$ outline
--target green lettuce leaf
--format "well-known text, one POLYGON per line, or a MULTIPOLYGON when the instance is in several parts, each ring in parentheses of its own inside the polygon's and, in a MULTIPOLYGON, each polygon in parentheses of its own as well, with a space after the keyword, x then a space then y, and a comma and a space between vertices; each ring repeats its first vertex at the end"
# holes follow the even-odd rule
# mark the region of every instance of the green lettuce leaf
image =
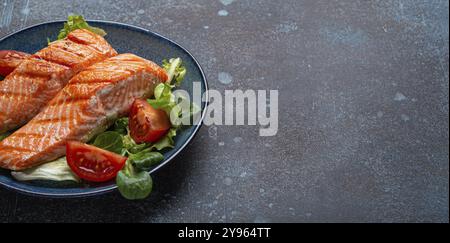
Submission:
POLYGON ((144 170, 140 170, 134 166, 128 159, 126 164, 122 170, 117 174, 116 181, 117 186, 119 191, 124 198, 131 200, 145 199, 151 193, 153 186, 153 182, 151 177, 148 172, 144 170))
POLYGON ((174 148, 174 142, 173 138, 176 136, 177 130, 175 127, 171 128, 165 136, 157 142, 151 145, 151 149, 155 149, 159 151, 163 150, 167 148, 174 148))
POLYGON ((95 27, 90 26, 85 20, 83 16, 79 15, 69 15, 66 23, 64 23, 64 28, 60 30, 60 32, 58 36, 58 40, 65 38, 68 34, 74 30, 79 29, 86 29, 101 36, 105 36, 107 34, 103 29, 95 27))
POLYGON ((161 153, 157 152, 153 152, 148 150, 144 150, 140 152, 129 156, 129 160, 134 166, 140 170, 149 171, 154 165, 158 164, 162 161, 164 160, 164 156, 161 153))
POLYGON ((128 127, 129 121, 128 117, 124 117, 117 120, 116 121, 113 126, 111 130, 117 132, 122 135, 127 135, 128 133, 128 127))
POLYGON ((115 153, 120 154, 122 153, 123 145, 123 139, 121 134, 117 132, 113 131, 107 131, 98 135, 95 140, 93 144, 93 146, 110 151, 115 153))
POLYGON ((152 105, 153 108, 157 109, 161 109, 165 111, 169 116, 171 111, 177 104, 174 96, 172 93, 172 89, 173 87, 166 83, 160 83, 155 87, 154 94, 155 98, 153 99, 149 99, 147 100, 150 105, 152 105))
POLYGON ((168 60, 164 59, 162 65, 163 67, 166 71, 168 75, 168 82, 171 83, 174 81, 174 85, 178 87, 179 86, 180 86, 186 74, 186 68, 183 64, 181 58, 172 58, 168 60))
MULTIPOLYGON (((68 21, 64 23, 64 26, 60 31, 58 35, 57 40, 60 40, 65 38, 71 32, 77 29, 86 29, 101 36, 105 36, 107 34, 103 29, 91 26, 87 23, 82 15, 69 15, 67 20, 68 21)), ((48 43, 50 44, 51 42, 49 38, 47 38, 48 43)))
POLYGON ((125 154, 129 154, 127 155, 138 153, 143 150, 149 147, 150 147, 150 145, 146 143, 137 144, 131 137, 129 134, 123 137, 124 150, 125 154))
POLYGON ((16 180, 23 181, 40 180, 63 181, 69 181, 80 182, 80 179, 75 175, 67 164, 66 157, 63 157, 59 159, 52 162, 47 163, 40 165, 36 167, 21 171, 14 171, 10 173, 16 180))

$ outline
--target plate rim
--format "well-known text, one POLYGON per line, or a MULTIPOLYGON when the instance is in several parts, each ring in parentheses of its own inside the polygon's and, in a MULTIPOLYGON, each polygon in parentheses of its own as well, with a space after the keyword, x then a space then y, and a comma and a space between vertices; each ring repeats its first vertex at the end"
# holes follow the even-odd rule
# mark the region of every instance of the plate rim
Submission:
MULTIPOLYGON (((202 127, 209 103, 209 88, 207 79, 202 67, 193 54, 177 42, 170 39, 156 32, 137 26, 116 21, 102 20, 96 20, 86 19, 87 22, 96 23, 94 22, 113 25, 117 25, 147 33, 156 37, 164 40, 176 46, 189 55, 198 67, 205 86, 205 105, 202 111, 202 114, 197 124, 191 125, 196 127, 188 138, 175 153, 150 171, 149 174, 152 174, 175 158, 178 154, 182 152, 185 148, 198 133, 199 129, 202 127)), ((27 195, 48 198, 70 198, 91 197, 111 192, 117 189, 117 185, 116 184, 104 187, 97 190, 88 192, 70 193, 65 194, 63 193, 38 192, 16 187, 0 181, 0 185, 7 189, 27 195)), ((66 20, 56 20, 52 21, 48 21, 32 25, 21 29, 0 38, 0 42, 21 32, 43 25, 66 22, 66 20)))

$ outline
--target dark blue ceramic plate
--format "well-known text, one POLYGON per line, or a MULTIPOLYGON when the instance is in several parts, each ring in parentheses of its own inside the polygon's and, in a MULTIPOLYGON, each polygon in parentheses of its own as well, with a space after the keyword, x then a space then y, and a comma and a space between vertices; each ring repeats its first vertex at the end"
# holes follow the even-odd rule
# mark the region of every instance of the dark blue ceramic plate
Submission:
MULTIPOLYGON (((178 44, 160 35, 138 27, 119 23, 103 21, 88 21, 92 25, 104 29, 107 33, 106 40, 120 53, 132 53, 158 63, 165 59, 173 57, 181 57, 188 71, 185 80, 180 88, 190 93, 192 98, 192 92, 193 82, 200 82, 203 94, 208 89, 206 79, 201 67, 194 57, 185 49, 178 44)), ((38 196, 67 198, 70 197, 80 197, 96 195, 114 190, 116 187, 114 182, 93 185, 91 184, 80 185, 55 182, 20 182, 13 179, 8 171, 0 169, 0 184, 8 188, 24 193, 38 196)), ((0 49, 8 50, 9 49, 23 51, 29 53, 34 53, 47 45, 47 37, 54 41, 62 27, 64 20, 40 24, 30 27, 7 36, 0 40, 0 49)), ((151 173, 157 170, 174 158, 177 154, 181 152, 192 139, 200 127, 201 121, 198 124, 182 129, 177 135, 175 139, 175 148, 167 151, 164 154, 165 160, 160 164, 152 169, 151 173)), ((207 104, 202 102, 202 120, 205 114, 207 104)))

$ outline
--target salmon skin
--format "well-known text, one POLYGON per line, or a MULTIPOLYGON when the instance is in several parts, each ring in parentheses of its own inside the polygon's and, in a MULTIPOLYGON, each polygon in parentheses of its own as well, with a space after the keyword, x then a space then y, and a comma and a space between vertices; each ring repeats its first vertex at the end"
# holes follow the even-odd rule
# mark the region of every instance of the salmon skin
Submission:
POLYGON ((26 123, 38 113, 67 83, 75 74, 97 62, 102 61, 110 57, 117 55, 117 53, 107 42, 104 38, 87 30, 81 29, 73 31, 64 39, 52 43, 47 47, 41 50, 25 60, 11 73, 2 81, 0 81, 0 133, 15 129, 26 123))
POLYGON ((131 54, 121 54, 89 67, 71 79, 64 89, 57 94, 41 112, 28 123, 0 143, 0 167, 13 170, 20 170, 32 167, 42 163, 54 160, 64 155, 66 142, 71 140, 86 142, 99 133, 104 131, 118 118, 127 115, 135 99, 151 97, 157 84, 167 81, 168 77, 165 70, 152 62, 131 54))

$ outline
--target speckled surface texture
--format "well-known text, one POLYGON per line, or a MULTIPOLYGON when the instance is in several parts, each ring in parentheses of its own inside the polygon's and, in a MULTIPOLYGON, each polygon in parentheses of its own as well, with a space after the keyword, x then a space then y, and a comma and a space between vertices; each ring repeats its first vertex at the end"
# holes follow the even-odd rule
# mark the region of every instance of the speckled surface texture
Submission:
POLYGON ((376 1, 303 1, 291 0, 277 1, 223 0, 179 1, 171 0, 149 1, 52 1, 3 0, 0 4, 0 37, 36 23, 65 18, 68 13, 80 13, 88 18, 124 22, 153 30, 175 40, 192 52, 203 66, 212 89, 279 89, 280 127, 276 137, 259 137, 257 126, 227 126, 203 127, 197 137, 179 157, 154 175, 155 191, 148 200, 136 202, 125 201, 117 192, 93 198, 63 200, 35 198, 0 189, 0 222, 68 222, 363 222, 448 222, 449 217, 449 46, 449 3, 445 0, 412 1, 408 0, 376 1))

